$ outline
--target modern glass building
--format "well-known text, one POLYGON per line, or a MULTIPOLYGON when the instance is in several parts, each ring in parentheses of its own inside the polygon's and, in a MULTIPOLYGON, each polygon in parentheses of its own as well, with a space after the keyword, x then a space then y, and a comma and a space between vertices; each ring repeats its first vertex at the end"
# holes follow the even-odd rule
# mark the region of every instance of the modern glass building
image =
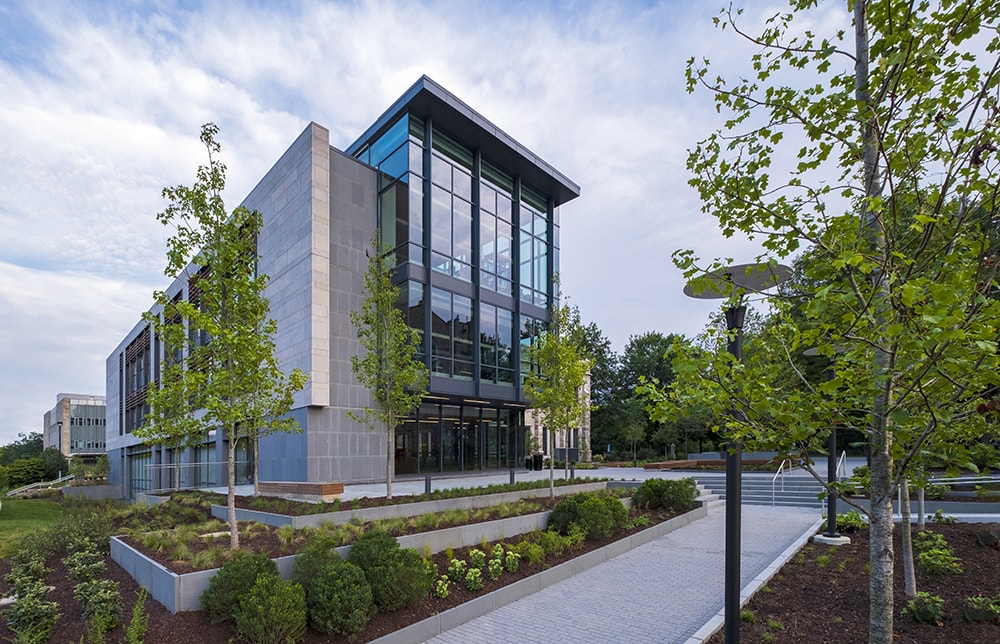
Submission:
POLYGON ((58 393, 55 407, 43 415, 43 448, 55 447, 69 459, 78 457, 90 462, 106 452, 106 412, 105 395, 58 393))
MULTIPOLYGON (((523 374, 528 370, 526 347, 548 319, 559 258, 559 207, 579 195, 579 187, 432 80, 423 76, 343 153, 329 145, 329 131, 312 123, 243 202, 264 215, 264 228, 259 238, 260 270, 272 278, 267 292, 278 327, 277 350, 283 369, 301 368, 311 376, 293 411, 304 433, 267 437, 260 456, 261 480, 362 482, 384 480, 385 437, 353 422, 346 413, 366 406, 370 399, 350 372, 350 357, 361 349, 348 314, 360 307, 367 248, 377 225, 393 250, 402 311, 409 325, 420 332, 419 355, 432 374, 424 404, 396 431, 395 466, 397 474, 508 468, 523 465, 528 441, 524 418, 523 374)), ((155 478, 167 463, 184 462, 203 479, 225 480, 218 472, 225 446, 221 436, 207 435, 202 446, 179 451, 146 445, 130 435, 147 413, 144 392, 158 377, 160 346, 140 322, 108 358, 108 449, 112 456, 112 481, 120 480, 125 495, 163 484, 155 478)), ((187 297, 187 278, 181 277, 167 291, 177 297, 187 297)))

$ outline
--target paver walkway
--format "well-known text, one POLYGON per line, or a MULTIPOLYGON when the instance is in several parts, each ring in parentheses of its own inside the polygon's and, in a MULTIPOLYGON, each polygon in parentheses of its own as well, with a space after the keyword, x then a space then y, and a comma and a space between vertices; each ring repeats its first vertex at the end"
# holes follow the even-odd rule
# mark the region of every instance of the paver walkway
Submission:
MULTIPOLYGON (((566 640, 579 644, 697 642, 692 637, 723 609, 725 506, 710 507, 708 516, 614 559, 428 640, 434 644, 465 644, 471 642, 534 642, 547 644, 566 640)), ((741 584, 743 588, 791 554, 788 548, 818 528, 821 518, 815 509, 743 506, 741 584)))

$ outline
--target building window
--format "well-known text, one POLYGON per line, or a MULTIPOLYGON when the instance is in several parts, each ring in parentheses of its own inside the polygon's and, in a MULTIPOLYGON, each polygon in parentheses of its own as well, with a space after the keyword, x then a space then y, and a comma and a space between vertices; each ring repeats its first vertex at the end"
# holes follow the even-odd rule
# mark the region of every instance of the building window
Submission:
POLYGON ((150 383, 151 347, 151 334, 148 326, 126 347, 123 364, 125 368, 124 415, 126 433, 130 433, 143 425, 145 415, 149 413, 146 401, 146 394, 150 383))
POLYGON ((514 312, 483 303, 480 306, 480 377, 482 381, 508 385, 513 385, 514 379, 512 365, 513 324, 514 312))
POLYGON ((526 187, 523 187, 520 208, 519 232, 520 236, 520 298, 523 302, 543 307, 547 306, 550 277, 548 270, 548 261, 549 245, 547 239, 547 224, 545 207, 539 196, 526 187))
POLYGON ((472 329, 472 302, 469 298, 432 287, 431 301, 432 311, 431 371, 434 375, 464 379, 472 379, 474 363, 472 329))

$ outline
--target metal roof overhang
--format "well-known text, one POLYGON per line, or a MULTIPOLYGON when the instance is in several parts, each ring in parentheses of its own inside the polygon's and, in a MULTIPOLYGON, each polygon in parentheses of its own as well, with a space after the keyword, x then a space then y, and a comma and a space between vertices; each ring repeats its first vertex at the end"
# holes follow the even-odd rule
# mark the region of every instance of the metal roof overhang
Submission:
POLYGON ((358 139, 347 148, 346 153, 352 156, 366 143, 376 139, 403 113, 410 112, 421 118, 431 117, 434 122, 442 124, 447 133, 466 145, 477 149, 494 164, 512 175, 520 175, 525 183, 553 197, 556 207, 581 195, 579 186, 430 78, 424 75, 368 128, 358 139))

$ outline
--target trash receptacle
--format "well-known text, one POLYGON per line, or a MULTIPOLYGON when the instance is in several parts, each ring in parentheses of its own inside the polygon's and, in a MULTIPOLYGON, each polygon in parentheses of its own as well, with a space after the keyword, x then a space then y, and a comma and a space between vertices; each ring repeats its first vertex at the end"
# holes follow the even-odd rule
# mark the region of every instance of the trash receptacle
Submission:
POLYGON ((532 470, 532 457, 533 456, 529 455, 525 457, 525 468, 528 472, 532 470))
POLYGON ((533 470, 537 471, 541 471, 543 468, 543 454, 536 454, 532 456, 533 462, 533 470))

